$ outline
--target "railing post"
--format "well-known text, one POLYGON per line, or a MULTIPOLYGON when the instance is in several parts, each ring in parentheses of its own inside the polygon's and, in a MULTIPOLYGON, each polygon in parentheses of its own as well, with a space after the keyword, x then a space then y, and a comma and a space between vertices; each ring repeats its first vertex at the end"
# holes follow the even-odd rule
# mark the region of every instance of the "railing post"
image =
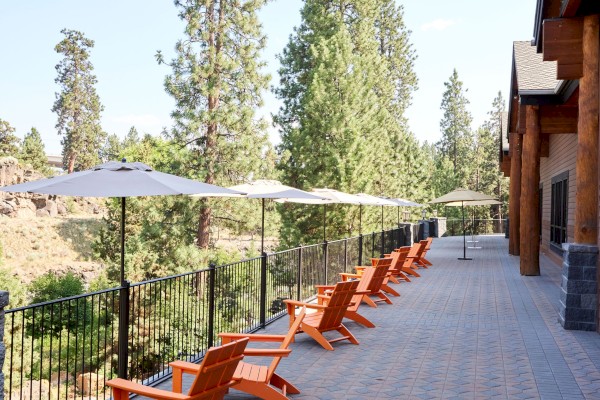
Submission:
POLYGON ((363 265, 363 261, 362 263, 363 257, 363 237, 362 233, 360 233, 358 239, 359 243, 358 248, 359 246, 358 255, 358 265, 363 265))
POLYGON ((3 365, 5 357, 6 351, 4 342, 5 322, 5 315, 4 308, 8 306, 9 298, 9 292, 5 291, 0 291, 0 400, 4 399, 4 382, 3 365))
POLYGON ((263 252, 261 256, 261 273, 260 296, 260 324, 263 329, 266 325, 266 303, 267 267, 267 253, 263 252))
POLYGON ((207 347, 209 348, 214 345, 214 339, 215 305, 215 297, 216 275, 216 265, 213 263, 209 263, 209 299, 208 322, 208 330, 207 347))
POLYGON ((323 244, 324 248, 323 248, 324 268, 324 282, 321 284, 328 284, 328 243, 326 239, 323 244))
POLYGON ((344 273, 348 272, 347 271, 347 266, 348 256, 347 249, 348 245, 348 241, 347 237, 344 241, 344 273))
POLYGON ((120 378, 127 379, 128 359, 128 342, 129 324, 130 304, 130 300, 129 296, 130 292, 130 282, 125 280, 124 280, 119 290, 119 316, 118 339, 118 377, 120 378))
POLYGON ((299 301, 303 300, 301 298, 302 276, 302 267, 303 249, 301 244, 298 249, 298 255, 297 276, 297 300, 299 301))
POLYGON ((373 258, 375 254, 375 238, 376 236, 375 232, 372 232, 371 237, 371 242, 372 244, 371 249, 371 253, 370 257, 373 258))

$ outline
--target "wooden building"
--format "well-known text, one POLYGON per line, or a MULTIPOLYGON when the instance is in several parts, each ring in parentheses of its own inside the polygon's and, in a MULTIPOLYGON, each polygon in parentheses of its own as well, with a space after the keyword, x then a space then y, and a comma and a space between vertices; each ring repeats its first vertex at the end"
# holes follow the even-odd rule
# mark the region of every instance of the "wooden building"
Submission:
POLYGON ((538 0, 532 41, 514 43, 508 115, 503 120, 500 159, 501 171, 511 178, 509 200, 509 253, 520 256, 521 275, 540 275, 539 254, 543 252, 563 266, 563 277, 559 320, 566 329, 598 330, 598 272, 599 162, 598 154, 600 97, 599 92, 600 71, 599 66, 600 38, 599 22, 600 2, 595 0, 538 0))

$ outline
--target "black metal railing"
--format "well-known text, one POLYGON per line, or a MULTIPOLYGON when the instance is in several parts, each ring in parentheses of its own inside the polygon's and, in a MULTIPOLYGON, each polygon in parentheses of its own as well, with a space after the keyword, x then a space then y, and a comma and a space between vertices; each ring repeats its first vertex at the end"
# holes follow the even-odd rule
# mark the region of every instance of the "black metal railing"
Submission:
POLYGON ((365 263, 370 264, 370 259, 392 251, 403 240, 404 230, 392 230, 286 250, 221 266, 211 265, 207 268, 192 272, 133 284, 126 283, 123 287, 18 308, 6 311, 5 332, 6 356, 4 365, 5 377, 4 393, 6 399, 44 399, 111 398, 104 382, 120 374, 150 385, 170 377, 169 361, 179 359, 194 362, 200 360, 209 347, 218 343, 218 332, 252 332, 286 314, 284 299, 310 300, 315 294, 314 284, 335 284, 341 272, 351 271, 353 266, 365 263))
MULTIPOLYGON (((465 233, 469 235, 505 234, 505 219, 465 219, 465 233)), ((445 236, 457 236, 463 234, 463 219, 448 219, 446 222, 446 232, 445 236)))

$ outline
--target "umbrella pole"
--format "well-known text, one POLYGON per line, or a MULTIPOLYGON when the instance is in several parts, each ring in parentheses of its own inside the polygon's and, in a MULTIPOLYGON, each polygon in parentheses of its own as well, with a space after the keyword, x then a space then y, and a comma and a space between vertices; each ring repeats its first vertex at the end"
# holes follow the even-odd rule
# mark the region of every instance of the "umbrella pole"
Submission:
POLYGON ((359 204, 359 235, 363 234, 362 233, 362 204, 359 204))
POLYGON ((381 229, 383 233, 384 230, 384 207, 382 204, 381 211, 381 229))
POLYGON ((323 204, 323 242, 326 242, 326 204, 323 204))
POLYGON ((125 197, 121 197, 121 228, 120 226, 121 234, 120 240, 121 242, 121 251, 120 270, 120 274, 121 286, 125 286, 125 211, 126 201, 125 197))
POLYGON ((261 255, 264 254, 264 235, 265 215, 265 198, 262 198, 262 217, 261 236, 261 255))
POLYGON ((463 257, 457 259, 462 260, 472 260, 471 258, 467 258, 466 255, 466 229, 465 224, 464 205, 464 201, 462 201, 461 204, 462 213, 463 233, 463 257))

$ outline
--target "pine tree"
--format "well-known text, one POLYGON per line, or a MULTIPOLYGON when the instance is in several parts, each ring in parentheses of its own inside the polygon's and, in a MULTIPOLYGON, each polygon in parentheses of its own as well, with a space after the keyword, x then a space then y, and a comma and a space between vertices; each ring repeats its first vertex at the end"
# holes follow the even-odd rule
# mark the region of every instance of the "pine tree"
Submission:
MULTIPOLYGON (((467 108, 469 102, 465 95, 466 90, 463 89, 463 83, 459 79, 456 68, 448 81, 444 83, 446 89, 442 97, 441 108, 444 112, 443 118, 440 122, 440 126, 442 133, 442 139, 438 142, 437 146, 442 156, 448 158, 452 165, 453 173, 453 185, 455 186, 452 190, 460 186, 467 187, 471 182, 471 163, 473 143, 473 135, 471 131, 471 126, 472 118, 470 113, 467 108)), ((439 165, 448 165, 445 162, 439 165)))
POLYGON ((137 129, 133 125, 128 132, 124 140, 123 141, 122 146, 123 148, 127 148, 135 145, 139 143, 140 142, 140 138, 137 129))
POLYGON ((0 117, 0 156, 4 157, 9 156, 17 157, 19 151, 18 144, 19 146, 19 141, 18 137, 14 134, 15 130, 8 121, 2 120, 0 117))
POLYGON ((100 151, 100 158, 102 162, 114 161, 118 161, 121 153, 124 147, 121 143, 119 138, 116 134, 108 135, 104 144, 100 151))
POLYGON ((56 45, 55 51, 65 57, 56 66, 58 75, 54 82, 59 84, 61 89, 60 93, 56 93, 56 100, 51 110, 58 115, 58 121, 56 125, 59 135, 63 136, 61 143, 63 147, 63 161, 67 168, 68 173, 78 170, 87 169, 98 163, 100 150, 103 144, 106 135, 102 130, 100 124, 100 113, 104 110, 95 88, 97 81, 96 77, 93 73, 94 68, 90 60, 89 49, 93 48, 95 42, 87 38, 79 31, 63 29, 61 33, 66 37, 56 45))
POLYGON ((24 164, 29 164, 37 171, 47 175, 50 171, 44 145, 37 129, 32 127, 30 132, 27 133, 24 137, 19 158, 24 164))
MULTIPOLYGON (((190 145, 196 156, 194 162, 188 169, 190 175, 211 184, 230 184, 243 182, 264 168, 263 155, 268 149, 265 121, 255 121, 255 109, 262 104, 261 92, 267 88, 269 77, 261 72, 265 64, 259 60, 259 52, 265 47, 265 39, 257 18, 257 13, 267 0, 176 0, 175 4, 180 10, 179 14, 182 20, 186 21, 185 38, 176 44, 176 57, 167 64, 173 69, 165 82, 166 91, 175 98, 176 106, 172 114, 176 122, 174 137, 183 145, 190 145)), ((213 208, 209 199, 203 199, 197 233, 197 245, 202 248, 208 247, 213 208)), ((166 62, 159 51, 156 58, 161 63, 166 62)))
MULTIPOLYGON (((321 0, 308 0, 302 10, 302 24, 295 30, 281 56, 281 82, 275 93, 284 102, 275 119, 282 132, 282 143, 279 149, 282 159, 279 165, 286 183, 302 188, 329 187, 348 192, 369 192, 375 194, 399 195, 408 171, 399 165, 407 165, 406 158, 397 157, 411 140, 403 113, 416 82, 412 68, 413 53, 407 40, 408 32, 402 23, 402 10, 386 0, 372 0, 329 2, 321 0), (399 92, 408 97, 399 101, 399 92)), ((315 207, 299 209, 289 205, 284 214, 284 239, 290 244, 319 240, 322 234, 322 210, 315 207)), ((358 212, 347 207, 332 207, 328 214, 328 236, 346 235, 357 231, 358 212)), ((363 229, 368 230, 380 226, 380 210, 370 209, 363 216, 363 229)))

